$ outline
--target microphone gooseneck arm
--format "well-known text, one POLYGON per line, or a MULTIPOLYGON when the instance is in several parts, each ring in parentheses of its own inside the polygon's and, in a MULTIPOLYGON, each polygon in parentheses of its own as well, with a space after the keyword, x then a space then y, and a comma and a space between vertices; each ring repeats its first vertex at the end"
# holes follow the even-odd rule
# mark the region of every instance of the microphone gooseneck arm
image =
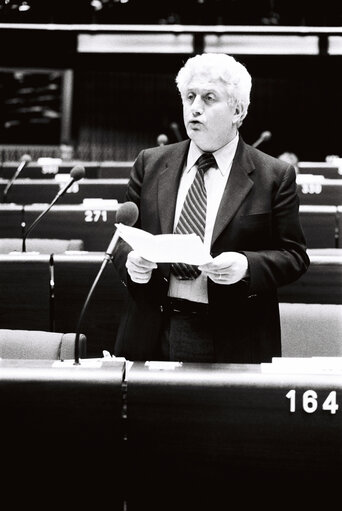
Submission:
POLYGON ((26 252, 26 239, 28 235, 33 229, 41 219, 52 207, 57 201, 60 197, 74 182, 74 180, 71 180, 68 184, 63 190, 59 192, 48 207, 48 208, 43 211, 35 220, 30 226, 24 234, 23 236, 22 243, 22 252, 26 252))
MULTIPOLYGON (((74 365, 80 365, 79 342, 80 339, 82 322, 90 301, 92 295, 108 262, 112 259, 114 250, 118 242, 120 237, 118 229, 116 229, 106 251, 100 268, 88 294, 80 314, 76 330, 74 357, 74 365)), ((137 221, 139 214, 139 210, 135 203, 131 202, 124 202, 119 208, 116 215, 117 223, 121 223, 126 225, 133 226, 137 221)))
POLYGON ((84 316, 88 307, 91 297, 107 264, 112 258, 112 252, 119 238, 119 234, 118 230, 116 230, 112 240, 105 253, 105 256, 97 275, 94 281, 88 294, 80 314, 76 330, 75 344, 74 365, 80 365, 79 342, 81 332, 81 328, 84 316))
POLYGON ((80 365, 79 343, 81 332, 81 328, 85 314, 87 310, 90 300, 95 289, 110 258, 111 257, 106 257, 102 262, 101 266, 95 279, 88 294, 80 314, 76 330, 75 342, 74 361, 74 365, 80 365))
POLYGON ((258 139, 252 144, 252 147, 258 147, 261 143, 270 139, 271 137, 272 136, 270 131, 265 131, 263 132, 262 132, 258 139))
POLYGON ((31 157, 27 157, 22 160, 19 165, 12 177, 7 184, 3 192, 3 202, 6 202, 7 198, 7 195, 14 182, 17 178, 26 165, 31 161, 31 157))
POLYGON ((72 186, 75 181, 78 181, 84 177, 85 173, 84 168, 80 166, 76 166, 71 170, 70 175, 71 179, 57 194, 51 203, 35 220, 29 227, 25 233, 24 231, 22 242, 22 252, 26 252, 26 239, 28 235, 41 219, 52 207, 63 194, 72 186))

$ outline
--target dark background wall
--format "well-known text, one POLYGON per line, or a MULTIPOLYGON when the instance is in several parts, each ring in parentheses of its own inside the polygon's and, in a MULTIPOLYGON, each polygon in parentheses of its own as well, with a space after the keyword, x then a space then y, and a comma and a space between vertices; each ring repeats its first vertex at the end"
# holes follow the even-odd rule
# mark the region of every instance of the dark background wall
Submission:
MULTIPOLYGON (((84 57, 75 70, 74 132, 83 155, 88 153, 96 159, 133 160, 141 148, 156 145, 157 134, 166 133, 170 141, 175 141, 175 135, 170 125, 175 122, 179 125, 182 136, 186 136, 183 128, 181 102, 175 84, 175 75, 187 56, 173 56, 125 55, 96 60, 84 57)), ((340 154, 342 150, 339 123, 342 112, 341 90, 339 79, 340 57, 260 56, 236 57, 247 66, 253 78, 253 84, 250 110, 241 129, 242 135, 248 143, 253 143, 265 129, 272 132, 272 139, 263 145, 263 149, 276 156, 284 151, 294 151, 300 160, 321 161, 329 154, 340 154)))
MULTIPOLYGON (((24 127, 18 143, 56 144, 71 143, 75 149, 75 156, 87 160, 133 160, 141 149, 155 145, 159 133, 165 133, 171 142, 175 141, 175 134, 171 127, 173 122, 178 124, 182 137, 186 136, 183 128, 181 104, 175 84, 176 72, 190 55, 170 54, 81 54, 77 53, 76 34, 68 32, 17 30, 0 30, 0 46, 6 49, 2 55, 2 66, 7 69, 23 68, 45 70, 51 68, 56 70, 71 69, 73 73, 72 131, 71 140, 61 140, 56 127, 48 140, 46 128, 36 129, 36 134, 24 127)), ((342 56, 321 54, 312 56, 294 55, 237 55, 236 58, 246 65, 253 78, 252 98, 249 113, 241 129, 241 134, 247 142, 253 143, 265 129, 272 132, 271 140, 263 144, 262 149, 275 156, 285 151, 295 152, 301 161, 323 161, 328 154, 341 155, 342 148, 339 124, 342 112, 340 77, 342 56)), ((12 144, 16 142, 10 131, 2 130, 0 144, 12 144)))

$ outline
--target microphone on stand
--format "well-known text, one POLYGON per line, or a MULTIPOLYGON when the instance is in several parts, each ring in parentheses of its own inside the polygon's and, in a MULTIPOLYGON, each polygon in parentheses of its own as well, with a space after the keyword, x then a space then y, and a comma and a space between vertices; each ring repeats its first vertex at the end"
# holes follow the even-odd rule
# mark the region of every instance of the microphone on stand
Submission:
POLYGON ((49 265, 49 271, 50 275, 49 284, 49 292, 50 304, 49 302, 50 308, 49 306, 50 312, 50 331, 53 332, 55 331, 55 288, 54 267, 54 254, 50 254, 49 265))
POLYGON ((26 252, 26 239, 28 235, 31 231, 37 224, 42 218, 51 208, 57 201, 72 185, 76 181, 82 179, 85 175, 85 169, 80 166, 75 166, 70 172, 70 178, 69 182, 65 184, 65 185, 57 194, 53 200, 47 208, 40 214, 23 235, 22 246, 22 252, 26 252))
MULTIPOLYGON (((117 228, 106 251, 102 264, 89 292, 81 312, 76 330, 75 345, 74 365, 80 365, 79 356, 79 341, 81 330, 81 325, 91 297, 104 270, 108 262, 111 260, 113 252, 120 238, 120 236, 117 228)), ((116 223, 120 223, 125 225, 132 226, 136 223, 139 215, 139 211, 137 205, 133 202, 125 202, 118 208, 116 215, 116 223)))
POLYGON ((157 142, 158 146, 162 146, 168 144, 168 138, 166 134, 162 133, 160 134, 159 134, 157 138, 157 142))
POLYGON ((261 143, 266 141, 270 139, 272 136, 271 132, 269 131, 266 131, 262 132, 258 139, 251 145, 254 147, 258 147, 261 143))
POLYGON ((172 130, 174 134, 176 139, 178 142, 183 140, 182 136, 180 132, 179 126, 176 122, 172 122, 170 125, 170 127, 172 130))
POLYGON ((7 198, 7 195, 14 182, 17 178, 21 172, 29 162, 33 161, 32 160, 31 156, 28 154, 24 154, 21 158, 21 159, 20 163, 12 177, 7 184, 3 192, 3 202, 6 202, 7 198))

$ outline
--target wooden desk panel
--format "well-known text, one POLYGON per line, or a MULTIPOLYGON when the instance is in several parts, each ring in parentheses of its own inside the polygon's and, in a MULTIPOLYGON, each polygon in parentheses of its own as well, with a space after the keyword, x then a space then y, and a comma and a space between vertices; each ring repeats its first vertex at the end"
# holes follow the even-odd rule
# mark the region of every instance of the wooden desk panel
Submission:
POLYGON ((342 388, 341 375, 297 374, 269 374, 262 371, 261 366, 226 364, 183 364, 172 369, 166 365, 134 363, 127 375, 127 425, 128 467, 130 479, 129 509, 145 508, 150 494, 155 490, 160 500, 169 487, 178 489, 167 497, 174 504, 166 509, 177 509, 177 501, 181 495, 191 501, 193 506, 181 509, 198 509, 197 504, 203 509, 220 509, 224 499, 252 505, 256 497, 270 487, 275 495, 293 502, 293 498, 305 497, 308 502, 314 502, 321 490, 325 491, 333 485, 334 493, 342 467, 342 388), (309 390, 316 392, 318 408, 315 413, 306 412, 302 405, 302 395, 309 390), (322 410, 322 404, 332 390, 336 392, 339 409, 335 414, 322 410), (297 409, 291 413, 288 392, 295 388, 297 409), (141 473, 148 473, 149 478, 142 481, 141 473))
POLYGON ((342 179, 333 179, 315 180, 310 182, 310 180, 304 181, 297 177, 298 187, 297 187, 301 205, 326 205, 337 206, 342 204, 342 179))
MULTIPOLYGON (((54 324, 54 331, 63 332, 76 332, 79 318, 86 299, 103 260, 103 254, 98 253, 75 255, 54 255, 54 298, 50 300, 50 291, 49 284, 50 278, 49 255, 32 255, 28 253, 15 255, 0 255, 0 328, 39 330, 50 330, 54 324)), ((113 353, 114 344, 126 290, 119 280, 116 272, 112 264, 108 264, 94 292, 83 320, 81 330, 87 337, 87 357, 93 357, 102 356, 103 349, 113 353)))
MULTIPOLYGON (((85 176, 87 179, 106 178, 112 179, 119 178, 129 178, 130 172, 133 165, 133 161, 106 161, 102 162, 73 160, 74 161, 63 161, 60 163, 54 163, 43 166, 37 162, 31 162, 24 168, 20 174, 20 178, 41 179, 54 179, 56 174, 69 174, 72 169, 76 166, 82 166, 85 170, 85 176)), ((18 167, 21 162, 5 162, 0 167, 0 178, 8 180, 12 178, 18 167)))
POLYGON ((1 328, 37 330, 50 330, 50 310, 49 271, 49 255, 41 255, 19 254, 17 255, 0 255, 0 322, 1 328))
MULTIPOLYGON (((84 239, 84 249, 90 251, 105 251, 114 231, 116 205, 109 205, 105 202, 88 206, 84 203, 78 205, 74 204, 55 205, 35 228, 32 233, 32 237, 42 237, 84 239)), ((300 209, 300 218, 306 239, 308 248, 337 248, 342 242, 342 207, 317 205, 313 206, 302 205, 300 209)), ((16 204, 0 204, 0 237, 22 237, 21 222, 24 221, 27 228, 47 206, 47 204, 35 204, 23 206, 16 204)))
MULTIPOLYGON (((90 207, 84 204, 78 205, 55 205, 42 219, 30 233, 30 237, 65 239, 82 239, 84 243, 84 251, 101 251, 105 252, 114 234, 115 230, 116 213, 117 205, 108 206, 98 203, 90 207)), ((38 204, 25 206, 25 216, 26 228, 28 228, 47 206, 38 204)))
POLYGON ((24 219, 24 208, 22 205, 14 204, 0 204, 0 238, 22 238, 22 229, 21 224, 24 219))
POLYGON ((101 362, 93 366, 65 366, 65 362, 57 366, 51 361, 0 360, 0 403, 1 413, 0 434, 2 439, 1 456, 4 469, 2 475, 3 496, 10 493, 18 506, 28 506, 38 510, 49 509, 62 499, 67 508, 84 509, 105 509, 109 504, 112 511, 123 511, 123 493, 125 473, 122 469, 124 462, 121 426, 123 362, 112 362, 103 366, 101 362))
MULTIPOLYGON (((101 266, 104 257, 102 253, 63 254, 54 255, 54 298, 50 304, 49 280, 50 280, 49 256, 24 254, 12 255, 0 255, 0 323, 2 328, 13 328, 49 330, 51 322, 54 326, 55 331, 75 333, 83 306, 101 266)), ((127 291, 121 282, 112 264, 108 263, 91 298, 80 330, 87 336, 87 351, 89 357, 102 356, 103 349, 113 353, 116 335, 127 291)), ((309 303, 342 303, 342 259, 341 250, 334 250, 331 256, 323 251, 309 251, 311 265, 307 273, 294 283, 280 288, 278 292, 280 302, 309 303)))
POLYGON ((308 251, 311 263, 307 272, 294 282, 278 289, 278 297, 281 302, 306 303, 321 303, 342 304, 342 249, 313 249, 308 251))
MULTIPOLYGON (((76 331, 79 318, 86 299, 101 266, 103 259, 103 254, 84 254, 82 255, 58 255, 54 256, 55 264, 55 317, 56 331, 71 332, 76 331)), ((108 263, 91 298, 83 320, 81 330, 87 337, 87 353, 89 357, 102 356, 102 351, 106 350, 113 353, 116 334, 119 323, 126 290, 120 281, 113 265, 108 263)))
POLYGON ((342 179, 342 174, 338 165, 333 163, 327 162, 298 162, 298 166, 300 174, 322 175, 326 178, 331 179, 342 179))
POLYGON ((300 208, 300 220, 304 233, 306 239, 307 247, 311 249, 316 248, 338 248, 340 233, 337 216, 338 215, 336 206, 329 206, 315 205, 317 206, 302 205, 300 208))
MULTIPOLYGON (((76 183, 58 200, 58 204, 81 204, 85 198, 115 199, 124 203, 128 179, 84 179, 76 183)), ((8 202, 20 204, 51 203, 61 188, 65 183, 59 183, 54 180, 48 179, 37 179, 33 180, 27 179, 17 179, 8 193, 8 202)), ((2 195, 8 181, 0 178, 0 195, 2 195)))

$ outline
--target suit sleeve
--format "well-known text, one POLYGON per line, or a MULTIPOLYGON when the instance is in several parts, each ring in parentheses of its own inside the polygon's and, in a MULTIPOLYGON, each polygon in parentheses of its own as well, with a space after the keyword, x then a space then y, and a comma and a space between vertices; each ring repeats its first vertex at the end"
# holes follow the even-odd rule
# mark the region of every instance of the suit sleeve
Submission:
POLYGON ((306 243, 299 219, 299 200, 297 192, 295 169, 291 165, 286 168, 279 186, 274 195, 272 207, 272 249, 256 251, 244 251, 249 263, 249 294, 269 292, 275 288, 296 281, 309 267, 310 262, 306 252, 306 243))
MULTIPOLYGON (((132 168, 126 192, 126 201, 131 201, 135 203, 140 211, 140 197, 143 178, 143 151, 141 151, 135 161, 132 168)), ((112 259, 114 265, 119 274, 121 280, 124 285, 127 286, 129 277, 127 273, 126 266, 127 257, 129 252, 132 251, 132 247, 120 238, 115 248, 112 259)), ((135 227, 139 227, 140 223, 140 213, 135 226, 135 227)))
MULTIPOLYGON (((132 251, 132 247, 120 238, 113 254, 112 261, 119 275, 121 281, 131 294, 134 299, 150 301, 162 293, 165 293, 165 288, 166 284, 161 273, 157 270, 153 270, 151 280, 145 284, 136 283, 132 281, 127 271, 126 266, 127 257, 130 251, 132 251)), ((139 153, 139 154, 132 168, 126 194, 126 200, 134 202, 137 205, 140 213, 140 205, 141 193, 144 176, 144 167, 145 149, 139 153)), ((140 214, 134 227, 141 227, 141 219, 140 214)), ((161 301, 157 300, 158 304, 161 301)))

